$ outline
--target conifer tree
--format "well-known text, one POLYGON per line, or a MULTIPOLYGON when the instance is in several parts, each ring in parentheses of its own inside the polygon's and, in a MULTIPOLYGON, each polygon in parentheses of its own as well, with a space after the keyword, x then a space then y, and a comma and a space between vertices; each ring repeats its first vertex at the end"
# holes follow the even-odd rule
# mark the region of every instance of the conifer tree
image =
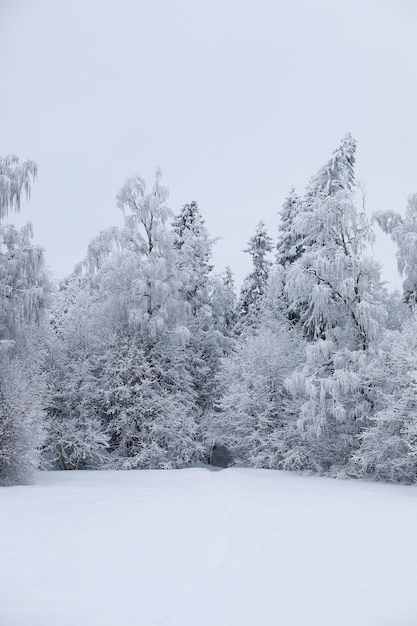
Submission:
POLYGON ((215 301, 216 301, 218 310, 218 315, 221 319, 220 326, 224 328, 225 332, 229 337, 233 334, 233 330, 235 326, 237 317, 236 308, 236 298, 234 277, 230 267, 227 266, 221 278, 221 282, 218 285, 215 301))
POLYGON ((329 196, 334 196, 341 191, 352 191, 355 187, 355 169, 357 143, 349 132, 343 139, 337 149, 333 152, 332 156, 326 164, 319 169, 317 173, 310 180, 307 190, 305 200, 307 204, 315 201, 316 197, 322 194, 326 197, 329 196))
POLYGON ((100 467, 107 461, 108 438, 105 433, 103 418, 105 412, 104 391, 102 384, 102 374, 105 362, 105 353, 109 338, 109 320, 104 313, 104 303, 100 301, 99 293, 92 286, 89 277, 72 275, 62 282, 51 309, 51 324, 53 332, 48 341, 48 358, 46 366, 51 393, 47 407, 49 428, 43 456, 50 466, 64 470, 89 469, 100 467))
POLYGON ((287 390, 284 383, 286 378, 291 374, 302 359, 302 340, 296 329, 289 327, 289 322, 283 319, 266 316, 261 320, 255 332, 241 335, 230 355, 224 360, 218 376, 223 393, 218 403, 218 409, 211 426, 211 435, 214 442, 226 445, 235 461, 247 463, 253 466, 278 469, 286 467, 287 447, 292 441, 297 418, 298 402, 287 390))
POLYGON ((185 205, 173 223, 178 264, 182 277, 181 291, 188 306, 187 326, 190 332, 190 337, 187 347, 189 373, 200 414, 199 424, 201 429, 200 438, 204 440, 207 423, 210 419, 218 394, 216 375, 220 365, 220 360, 228 350, 230 342, 230 331, 227 327, 228 320, 226 318, 231 312, 226 313, 226 307, 231 302, 224 302, 225 297, 230 299, 230 293, 221 278, 212 275, 211 255, 213 241, 210 239, 196 201, 185 205))
POLYGON ((288 269, 285 282, 285 290, 289 305, 300 312, 300 326, 311 343, 306 350, 306 363, 290 383, 290 389, 304 398, 299 420, 299 430, 309 442, 311 468, 335 473, 346 467, 350 455, 357 447, 357 435, 366 424, 371 405, 362 376, 369 348, 380 336, 386 315, 378 267, 373 260, 365 256, 366 245, 373 239, 373 233, 364 213, 357 209, 353 173, 355 141, 348 135, 327 165, 312 179, 303 208, 294 221, 294 234, 303 235, 303 253, 288 269))
POLYGON ((184 273, 184 288, 186 300, 190 303, 193 315, 202 306, 209 302, 210 294, 209 277, 213 267, 210 263, 213 242, 209 237, 197 203, 194 201, 189 204, 184 205, 179 215, 174 218, 173 227, 175 235, 174 246, 179 252, 179 264, 184 273))
POLYGON ((305 307, 305 303, 298 299, 289 303, 285 291, 285 282, 287 271, 292 263, 300 257, 304 250, 303 242, 305 235, 298 232, 298 229, 294 228, 294 222, 302 209, 302 200, 296 193, 293 187, 281 208, 278 236, 278 240, 276 250, 276 262, 280 270, 280 281, 282 284, 282 288, 281 292, 276 294, 282 306, 285 310, 285 315, 292 324, 298 323, 302 311, 305 307))
POLYGON ((302 236, 298 235, 293 228, 293 224, 301 207, 301 199, 297 194, 294 188, 292 188, 282 207, 280 214, 280 221, 277 246, 276 247, 276 257, 277 263, 285 267, 290 264, 298 258, 302 252, 303 248, 302 243, 302 236))
POLYGON ((258 319, 262 308, 262 300, 265 290, 271 265, 268 255, 272 250, 272 241, 267 232, 264 222, 260 221, 257 226, 254 236, 249 239, 248 243, 248 247, 245 251, 252 256, 253 269, 249 275, 244 280, 241 290, 237 310, 238 321, 236 327, 236 332, 241 333, 245 329, 256 325, 258 319))
POLYGON ((371 418, 368 428, 361 433, 361 446, 354 456, 355 468, 359 471, 359 475, 371 476, 379 480, 409 483, 415 483, 417 479, 417 343, 417 319, 415 311, 410 319, 406 321, 402 330, 388 331, 383 341, 374 354, 367 368, 367 375, 373 390, 374 413, 371 418))

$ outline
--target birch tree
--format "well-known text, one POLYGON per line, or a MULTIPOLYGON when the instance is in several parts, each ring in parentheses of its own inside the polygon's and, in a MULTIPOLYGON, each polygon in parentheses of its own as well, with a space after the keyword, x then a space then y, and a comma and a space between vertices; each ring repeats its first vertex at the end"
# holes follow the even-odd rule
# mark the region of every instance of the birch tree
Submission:
MULTIPOLYGON (((180 467, 199 455, 201 447, 198 434, 198 409, 190 375, 188 344, 191 333, 187 325, 189 306, 183 297, 184 273, 179 264, 174 235, 168 224, 173 215, 167 204, 168 193, 158 172, 153 188, 148 193, 144 181, 138 176, 129 178, 118 193, 117 202, 124 215, 124 228, 106 230, 91 241, 86 259, 77 269, 78 275, 88 286, 85 302, 76 298, 72 308, 74 321, 82 318, 87 347, 84 359, 80 351, 75 349, 69 359, 73 364, 74 380, 83 372, 91 401, 90 441, 96 444, 94 458, 104 448, 107 455, 107 463, 113 466, 131 468, 180 467), (94 341, 89 340, 89 318, 95 320, 94 341), (81 303, 92 315, 78 315, 81 303), (94 400, 94 393, 100 397, 94 400)), ((75 419, 82 427, 86 413, 81 402, 72 402, 64 404, 60 416, 62 424, 67 418, 67 406, 76 408, 75 419)), ((73 382, 66 380, 66 393, 75 399, 73 382)), ((77 442, 80 455, 85 454, 77 442)))
POLYGON ((12 225, 4 222, 10 211, 19 211, 21 204, 22 193, 28 196, 37 171, 36 165, 32 160, 20 164, 16 156, 0 158, 0 362, 1 366, 0 383, 0 482, 26 482, 30 477, 31 471, 39 464, 41 447, 44 435, 43 412, 43 401, 46 395, 46 383, 41 371, 43 355, 40 336, 47 294, 51 288, 45 270, 42 249, 32 244, 32 226, 28 224, 19 230, 12 225))
POLYGON ((384 232, 390 235, 397 248, 397 264, 400 275, 404 277, 403 288, 403 294, 404 300, 411 308, 415 307, 417 300, 417 194, 411 194, 408 199, 405 215, 404 217, 395 211, 376 212, 374 216, 377 222, 384 232))

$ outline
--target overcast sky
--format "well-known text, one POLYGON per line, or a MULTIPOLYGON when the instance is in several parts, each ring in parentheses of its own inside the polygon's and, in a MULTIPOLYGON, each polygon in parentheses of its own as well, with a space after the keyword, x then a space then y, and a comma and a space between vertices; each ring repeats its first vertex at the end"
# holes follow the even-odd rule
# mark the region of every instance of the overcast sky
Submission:
MULTIPOLYGON (((36 242, 44 246, 48 263, 57 279, 66 275, 84 255, 90 239, 102 229, 122 222, 114 197, 127 177, 138 172, 152 185, 156 166, 162 167, 164 182, 170 190, 170 205, 176 214, 184 203, 197 199, 211 236, 223 238, 216 244, 215 263, 220 272, 229 263, 239 283, 250 268, 250 258, 242 252, 260 219, 264 219, 272 236, 276 236, 279 210, 292 184, 302 193, 310 177, 328 159, 348 130, 358 141, 357 175, 366 185, 367 211, 390 209, 404 211, 408 194, 417 191, 417 93, 415 64, 417 57, 417 1, 409 0, 255 0, 0 0, 0 56, 1 60, 0 155, 17 154, 22 161, 29 157, 38 162, 39 174, 30 203, 24 205, 19 221, 33 221, 36 242)), ((383 277, 399 286, 392 246, 381 236, 374 252, 384 266, 383 277)))

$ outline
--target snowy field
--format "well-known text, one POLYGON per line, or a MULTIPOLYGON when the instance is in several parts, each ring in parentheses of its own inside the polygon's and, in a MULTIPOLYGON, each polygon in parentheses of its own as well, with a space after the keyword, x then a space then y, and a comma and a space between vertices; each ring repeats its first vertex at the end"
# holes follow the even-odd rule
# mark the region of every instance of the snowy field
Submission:
POLYGON ((415 626, 417 621, 417 488, 328 479, 271 471, 239 469, 212 471, 202 467, 177 471, 85 472, 40 473, 34 486, 2 488, 0 494, 0 626, 415 626))

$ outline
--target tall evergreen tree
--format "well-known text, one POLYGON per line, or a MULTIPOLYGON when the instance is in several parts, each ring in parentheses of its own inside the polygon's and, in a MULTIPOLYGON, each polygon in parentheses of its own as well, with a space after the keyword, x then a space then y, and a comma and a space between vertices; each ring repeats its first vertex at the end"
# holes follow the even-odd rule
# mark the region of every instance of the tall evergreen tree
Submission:
POLYGON ((210 294, 209 277, 213 267, 210 263, 213 241, 210 239, 197 203, 195 201, 184 205, 180 213, 173 219, 173 227, 175 234, 174 245, 179 252, 179 263, 184 273, 184 288, 186 300, 190 303, 193 314, 202 306, 209 302, 210 294))
POLYGON ((229 337, 233 334, 233 330, 237 321, 236 302, 235 284, 233 274, 229 266, 227 266, 221 278, 221 282, 217 284, 218 286, 215 301, 217 303, 218 315, 222 320, 220 324, 221 326, 229 337))
POLYGON ((230 332, 227 326, 224 297, 230 294, 221 278, 212 275, 211 252, 213 242, 209 237, 196 201, 185 205, 179 215, 174 219, 175 245, 179 267, 182 273, 182 292, 189 309, 187 326, 190 331, 190 337, 187 347, 189 372, 200 413, 201 439, 205 439, 204 432, 211 417, 218 393, 216 381, 216 374, 220 365, 220 360, 227 351, 230 343, 230 332))
POLYGON ((326 197, 329 196, 334 196, 341 191, 352 191, 355 187, 355 169, 357 143, 349 132, 343 139, 337 149, 333 152, 332 156, 326 164, 320 168, 316 174, 311 178, 307 190, 305 200, 307 204, 315 201, 316 197, 322 194, 326 197))
POLYGON ((286 276, 285 289, 290 307, 300 310, 300 323, 305 335, 313 343, 307 348, 305 365, 290 384, 294 392, 298 391, 305 399, 300 415, 299 429, 309 441, 312 468, 338 473, 346 464, 349 456, 357 447, 357 436, 366 422, 371 406, 361 374, 369 347, 379 337, 386 315, 378 267, 373 260, 365 256, 365 248, 374 236, 364 213, 357 210, 353 171, 355 144, 349 135, 326 166, 312 179, 308 200, 294 222, 295 234, 309 233, 303 240, 304 252, 289 268, 286 276))
POLYGON ((294 188, 292 188, 282 207, 280 214, 280 222, 278 236, 278 240, 276 248, 276 257, 277 263, 285 267, 290 264, 298 258, 302 252, 303 248, 302 241, 303 237, 296 232, 293 227, 294 220, 296 219, 297 215, 301 208, 301 199, 296 192, 294 188))
POLYGON ((60 290, 56 293, 51 311, 51 324, 53 332, 48 342, 48 351, 47 370, 51 393, 47 407, 49 428, 43 456, 50 466, 66 470, 99 468, 107 461, 108 438, 105 433, 103 418, 105 412, 104 391, 102 381, 102 374, 105 363, 105 355, 110 336, 109 319, 105 316, 103 303, 97 290, 92 287, 89 276, 80 277, 73 275, 61 283, 60 290))
POLYGON ((359 470, 359 475, 371 476, 377 479, 396 482, 415 483, 417 479, 417 320, 415 312, 400 331, 388 331, 378 349, 367 367, 367 376, 373 389, 374 405, 374 412, 368 428, 361 433, 361 446, 354 456, 355 468, 359 470))
POLYGON ((241 289, 237 312, 238 318, 236 330, 239 334, 246 328, 256 325, 258 319, 262 308, 262 300, 265 290, 271 265, 272 264, 268 257, 272 249, 272 241, 267 232, 264 222, 260 221, 257 226, 254 236, 249 239, 248 243, 248 247, 245 251, 252 256, 253 269, 245 279, 241 289))
POLYGON ((218 411, 211 426, 212 441, 226 445, 235 460, 256 466, 276 469, 286 467, 287 449, 292 440, 297 417, 298 400, 287 391, 284 381, 302 360, 302 340, 297 330, 289 327, 289 322, 283 319, 266 316, 260 320, 256 332, 240 336, 233 351, 223 362, 218 378, 223 392, 218 404, 218 411))

